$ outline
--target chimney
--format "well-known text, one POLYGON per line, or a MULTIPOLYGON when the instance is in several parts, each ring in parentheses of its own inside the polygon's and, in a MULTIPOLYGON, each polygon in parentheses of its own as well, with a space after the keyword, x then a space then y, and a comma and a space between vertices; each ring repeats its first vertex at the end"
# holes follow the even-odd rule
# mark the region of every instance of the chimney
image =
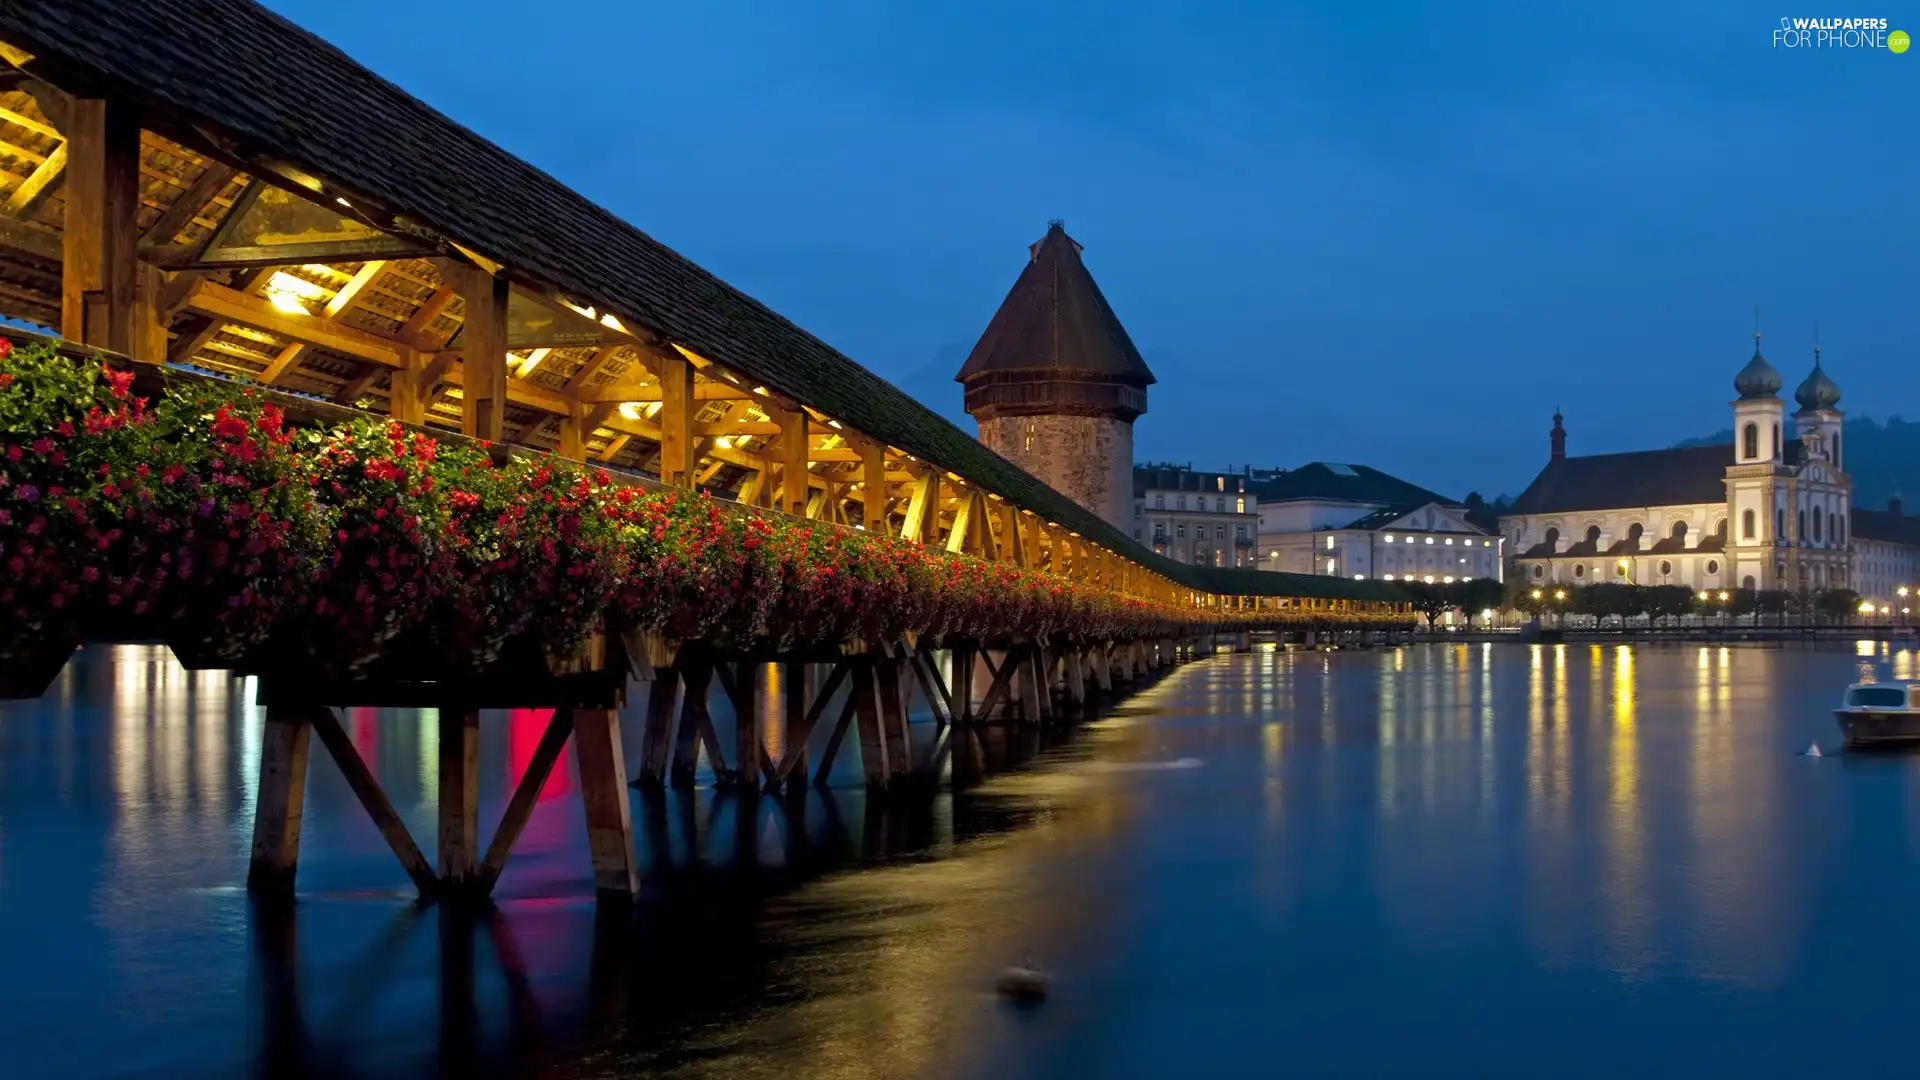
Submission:
POLYGON ((1563 424, 1563 417, 1557 407, 1553 419, 1553 427, 1550 434, 1551 460, 1557 461, 1566 458, 1566 434, 1563 424))

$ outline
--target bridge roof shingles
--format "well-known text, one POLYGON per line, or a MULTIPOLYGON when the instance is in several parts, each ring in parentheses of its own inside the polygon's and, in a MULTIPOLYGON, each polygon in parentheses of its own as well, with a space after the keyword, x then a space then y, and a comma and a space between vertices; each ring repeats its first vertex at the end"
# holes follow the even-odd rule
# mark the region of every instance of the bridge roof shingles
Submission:
POLYGON ((358 193, 500 263, 515 273, 631 318, 702 355, 1049 518, 1185 586, 1214 593, 1399 599, 1390 587, 1325 578, 1193 567, 1160 557, 993 452, 881 378, 626 222, 358 64, 336 47, 250 0, 12 0, 0 6, 0 35, 35 55, 28 67, 59 85, 123 97, 181 128, 211 130, 246 154, 278 158, 350 193, 358 193))

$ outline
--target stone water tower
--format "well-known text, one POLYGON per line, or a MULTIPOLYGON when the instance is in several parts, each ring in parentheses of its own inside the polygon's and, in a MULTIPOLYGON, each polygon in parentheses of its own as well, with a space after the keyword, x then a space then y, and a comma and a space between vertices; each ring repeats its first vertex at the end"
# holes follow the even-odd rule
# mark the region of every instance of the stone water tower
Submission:
POLYGON ((1146 411, 1146 389, 1155 378, 1080 259, 1082 247, 1067 235, 1061 221, 1052 221, 1045 236, 1029 248, 1031 258, 955 378, 964 386, 966 411, 978 422, 980 442, 1129 534, 1133 500, 1133 421, 1146 411))

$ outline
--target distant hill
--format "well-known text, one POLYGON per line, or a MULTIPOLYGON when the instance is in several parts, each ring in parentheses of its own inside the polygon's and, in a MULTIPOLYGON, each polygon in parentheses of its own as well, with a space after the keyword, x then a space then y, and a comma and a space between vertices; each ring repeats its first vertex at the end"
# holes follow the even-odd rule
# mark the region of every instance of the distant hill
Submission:
MULTIPOLYGON (((1895 490, 1902 492, 1908 507, 1919 505, 1920 495, 1920 422, 1908 422, 1895 415, 1883 423, 1866 416, 1846 419, 1843 430, 1843 464, 1854 480, 1855 504, 1863 508, 1881 508, 1895 490)), ((1733 431, 1728 429, 1709 436, 1686 440, 1676 446, 1732 445, 1733 431)))

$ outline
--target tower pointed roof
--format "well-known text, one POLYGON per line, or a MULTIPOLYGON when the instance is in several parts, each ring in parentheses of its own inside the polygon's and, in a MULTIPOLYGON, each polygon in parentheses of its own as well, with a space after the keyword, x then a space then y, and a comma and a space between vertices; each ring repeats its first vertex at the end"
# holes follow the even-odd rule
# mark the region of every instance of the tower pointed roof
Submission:
POLYGON ((1106 379, 1142 388, 1157 381, 1080 258, 1083 247, 1065 232, 1063 222, 1054 220, 1043 237, 1030 246, 1030 259, 955 378, 959 382, 990 373, 1056 371, 1080 378, 1106 379))
POLYGON ((1760 349, 1760 334, 1756 331, 1754 335, 1755 346, 1753 356, 1735 377, 1734 386, 1741 399, 1746 400, 1774 397, 1784 384, 1777 370, 1763 356, 1760 349))

